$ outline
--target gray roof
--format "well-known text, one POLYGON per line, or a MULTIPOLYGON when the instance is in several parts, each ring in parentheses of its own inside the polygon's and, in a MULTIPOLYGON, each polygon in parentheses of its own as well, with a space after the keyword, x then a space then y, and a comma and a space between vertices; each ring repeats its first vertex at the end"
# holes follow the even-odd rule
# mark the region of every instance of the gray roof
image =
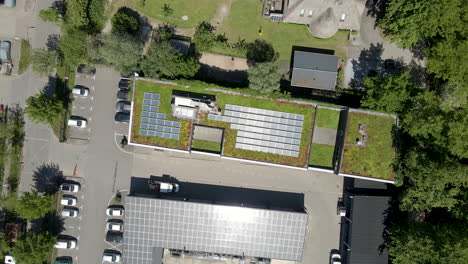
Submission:
POLYGON ((350 251, 348 251, 348 264, 388 264, 388 253, 386 249, 383 249, 380 253, 380 248, 384 242, 383 238, 384 224, 383 222, 385 218, 384 212, 389 207, 388 203, 391 197, 379 196, 354 196, 352 204, 351 219, 349 241, 350 251))
POLYGON ((333 55, 329 55, 300 51, 294 51, 294 58, 293 71, 291 81, 291 86, 301 87, 331 90, 335 90, 337 74, 338 74, 338 57, 333 55))
POLYGON ((124 264, 144 264, 151 263, 153 256, 152 251, 153 247, 245 256, 301 261, 303 253, 305 235, 308 217, 306 213, 302 213, 261 209, 203 203, 136 197, 126 197, 124 231, 124 264))

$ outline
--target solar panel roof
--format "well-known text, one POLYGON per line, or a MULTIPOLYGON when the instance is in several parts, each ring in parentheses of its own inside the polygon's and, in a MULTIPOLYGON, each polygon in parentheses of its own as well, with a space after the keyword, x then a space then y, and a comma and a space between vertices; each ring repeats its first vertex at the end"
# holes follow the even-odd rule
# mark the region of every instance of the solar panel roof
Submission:
POLYGON ((234 255, 298 261, 302 259, 308 215, 303 213, 210 204, 182 201, 136 197, 126 197, 124 231, 124 264, 144 264, 151 263, 152 257, 152 248, 156 247, 234 255))

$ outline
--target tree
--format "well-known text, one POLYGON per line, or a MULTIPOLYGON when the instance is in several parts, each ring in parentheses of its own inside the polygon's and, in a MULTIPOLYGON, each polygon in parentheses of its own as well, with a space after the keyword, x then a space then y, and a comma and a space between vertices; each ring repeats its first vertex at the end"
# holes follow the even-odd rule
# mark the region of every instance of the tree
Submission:
POLYGON ((26 106, 24 111, 33 121, 42 123, 51 124, 56 120, 62 117, 63 111, 63 102, 56 96, 49 96, 42 92, 38 94, 30 97, 26 99, 26 106))
POLYGON ((89 2, 88 15, 89 20, 89 24, 88 28, 92 33, 96 33, 101 31, 104 25, 106 20, 105 13, 105 5, 106 1, 104 0, 90 0, 89 2))
POLYGON ((193 57, 183 55, 174 48, 167 42, 163 42, 158 44, 153 44, 149 49, 146 57, 141 63, 141 68, 145 75, 145 76, 156 77, 160 75, 170 78, 182 77, 187 78, 193 77, 198 72, 200 65, 198 61, 193 57))
POLYGON ((156 42, 163 41, 169 41, 173 36, 175 32, 175 28, 174 25, 168 23, 164 23, 159 25, 157 30, 157 35, 159 38, 159 40, 155 40, 156 42))
POLYGON ((404 163, 400 172, 403 176, 407 177, 409 183, 405 187, 402 193, 400 205, 401 209, 408 211, 429 211, 433 208, 445 208, 450 211, 463 203, 462 197, 468 184, 468 167, 461 164, 454 159, 442 153, 433 154, 428 153, 426 149, 418 147, 412 147, 405 156, 401 159, 404 163))
POLYGON ((70 27, 75 28, 79 28, 84 29, 88 27, 89 23, 88 12, 89 0, 65 0, 64 5, 65 3, 65 20, 70 27))
POLYGON ((32 53, 32 62, 33 66, 32 67, 34 71, 38 72, 42 75, 52 75, 54 70, 58 65, 58 56, 59 56, 57 52, 53 50, 47 50, 43 48, 37 48, 39 49, 34 49, 32 53))
POLYGON ((2 233, 0 233, 0 259, 4 259, 5 255, 9 253, 11 249, 8 242, 5 237, 5 235, 2 231, 2 233))
POLYGON ((102 45, 99 49, 98 54, 98 60, 101 60, 104 64, 112 66, 121 73, 126 75, 139 70, 138 64, 140 60, 143 44, 135 38, 127 34, 117 35, 113 34, 104 36, 102 40, 102 45))
POLYGON ((63 35, 59 41, 59 45, 58 46, 64 58, 65 63, 72 65, 77 65, 86 60, 87 50, 87 35, 84 31, 76 29, 66 29, 63 35))
POLYGON ((173 10, 168 4, 164 3, 162 10, 165 17, 167 17, 173 14, 173 10))
POLYGON ((120 10, 113 16, 112 21, 112 33, 115 34, 125 34, 136 35, 137 32, 139 27, 139 23, 137 19, 133 16, 124 12, 124 11, 120 10))
POLYGON ((249 88, 255 90, 264 95, 268 95, 273 93, 275 91, 279 90, 280 86, 280 82, 281 76, 279 72, 278 65, 273 62, 266 62, 264 63, 259 63, 249 68, 248 72, 249 88))
POLYGON ((400 72, 384 77, 379 76, 371 77, 364 78, 364 85, 366 92, 361 102, 361 106, 367 107, 374 110, 392 113, 398 113, 402 111, 405 106, 416 92, 417 88, 415 84, 411 81, 411 77, 408 71, 400 72))
POLYGON ((389 254, 392 258, 392 263, 397 264, 425 264, 429 263, 434 264, 456 263, 468 258, 468 236, 466 230, 466 226, 458 222, 452 223, 444 223, 431 224, 427 223, 413 223, 395 226, 390 230, 391 240, 389 247, 389 254))
POLYGON ((59 21, 59 13, 56 9, 49 7, 51 8, 44 9, 39 12, 39 17, 44 21, 49 22, 53 22, 55 23, 59 21))
POLYGON ((209 22, 203 21, 196 28, 195 35, 194 33, 193 39, 193 43, 194 43, 197 50, 202 51, 206 51, 210 50, 213 46, 215 42, 215 32, 214 34, 215 27, 210 24, 209 22))
POLYGON ((247 58, 251 63, 260 62, 270 62, 275 60, 278 56, 278 55, 274 50, 273 46, 269 43, 263 40, 256 39, 253 43, 251 43, 247 44, 247 55, 246 53, 247 58))
POLYGON ((28 233, 16 242, 12 249, 11 253, 17 263, 28 264, 34 264, 46 262, 49 258, 49 253, 53 247, 56 242, 56 238, 47 232, 43 232, 38 234, 28 233))
POLYGON ((15 209, 19 216, 29 221, 36 219, 42 218, 49 212, 53 210, 53 197, 49 195, 47 196, 43 196, 39 195, 37 191, 33 190, 35 191, 29 192, 23 192, 19 200, 15 209))

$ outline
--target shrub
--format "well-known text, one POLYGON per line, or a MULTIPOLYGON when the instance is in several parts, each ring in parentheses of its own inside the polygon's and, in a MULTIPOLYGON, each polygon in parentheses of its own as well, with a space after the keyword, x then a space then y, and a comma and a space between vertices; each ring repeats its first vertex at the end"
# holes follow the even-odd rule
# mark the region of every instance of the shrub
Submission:
POLYGON ((123 11, 120 10, 113 16, 112 21, 112 33, 117 34, 125 34, 136 35, 137 32, 139 28, 139 24, 138 19, 133 16, 123 12, 123 11))

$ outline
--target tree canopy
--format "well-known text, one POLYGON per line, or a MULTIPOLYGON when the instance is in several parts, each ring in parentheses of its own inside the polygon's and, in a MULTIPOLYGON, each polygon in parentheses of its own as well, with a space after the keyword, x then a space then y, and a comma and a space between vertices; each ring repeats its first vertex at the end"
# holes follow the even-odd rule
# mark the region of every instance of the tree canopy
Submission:
POLYGON ((151 77, 157 77, 161 75, 170 78, 182 77, 187 78, 193 77, 198 72, 200 65, 196 58, 184 55, 171 46, 168 42, 164 42, 151 45, 147 53, 147 56, 141 61, 141 68, 145 75, 151 77))
POLYGON ((249 88, 257 91, 261 94, 266 95, 272 94, 275 91, 279 90, 280 86, 280 82, 281 76, 279 72, 278 65, 273 62, 266 62, 264 63, 259 63, 249 68, 248 72, 249 88))
POLYGON ((21 218, 23 218, 29 221, 41 218, 45 216, 48 212, 52 211, 53 207, 53 197, 49 195, 43 196, 39 195, 37 191, 33 190, 35 191, 21 193, 22 194, 16 206, 15 210, 21 218))
POLYGON ((59 56, 57 52, 53 50, 47 50, 43 48, 37 48, 39 49, 34 49, 32 52, 32 58, 31 58, 33 66, 32 65, 33 70, 41 74, 42 75, 51 75, 56 67, 58 66, 58 58, 59 56))
POLYGON ((111 35, 106 35, 94 41, 97 42, 92 50, 94 54, 92 55, 94 62, 112 66, 118 71, 125 75, 130 74, 135 71, 138 71, 139 67, 138 65, 141 57, 141 52, 144 45, 132 35, 124 34, 119 35, 113 34, 111 35))
POLYGON ((76 29, 65 29, 65 31, 61 38, 60 38, 58 47, 62 54, 65 62, 71 65, 77 65, 86 60, 87 50, 87 36, 86 32, 76 29))
POLYGON ((247 45, 246 49, 247 51, 246 55, 248 60, 253 63, 266 62, 274 61, 278 56, 278 55, 275 51, 272 45, 264 40, 260 40, 258 39, 253 42, 248 44, 247 45))
POLYGON ((65 8, 65 21, 68 26, 75 29, 79 29, 86 32, 91 33, 95 33, 100 31, 104 23, 105 18, 104 16, 105 4, 106 0, 64 0, 65 8))
POLYGON ((195 33, 192 40, 195 45, 196 49, 200 51, 207 51, 211 49, 215 43, 215 39, 216 37, 214 32, 215 28, 215 27, 208 22, 204 21, 203 20, 196 28, 195 33))
POLYGON ((42 92, 26 99, 26 106, 24 111, 33 121, 41 123, 51 124, 56 120, 62 117, 63 111, 63 102, 56 96, 49 96, 42 92))
POLYGON ((11 251, 11 253, 17 263, 30 264, 34 264, 46 262, 49 258, 49 252, 53 247, 56 241, 56 238, 47 232, 37 234, 29 233, 17 240, 11 251))
POLYGON ((50 22, 54 22, 54 23, 59 21, 59 12, 55 9, 51 7, 50 8, 44 9, 39 12, 39 16, 43 21, 50 22))
POLYGON ((118 10, 112 18, 112 33, 117 34, 126 34, 135 35, 138 31, 139 27, 139 23, 138 19, 131 15, 121 10, 118 10))

